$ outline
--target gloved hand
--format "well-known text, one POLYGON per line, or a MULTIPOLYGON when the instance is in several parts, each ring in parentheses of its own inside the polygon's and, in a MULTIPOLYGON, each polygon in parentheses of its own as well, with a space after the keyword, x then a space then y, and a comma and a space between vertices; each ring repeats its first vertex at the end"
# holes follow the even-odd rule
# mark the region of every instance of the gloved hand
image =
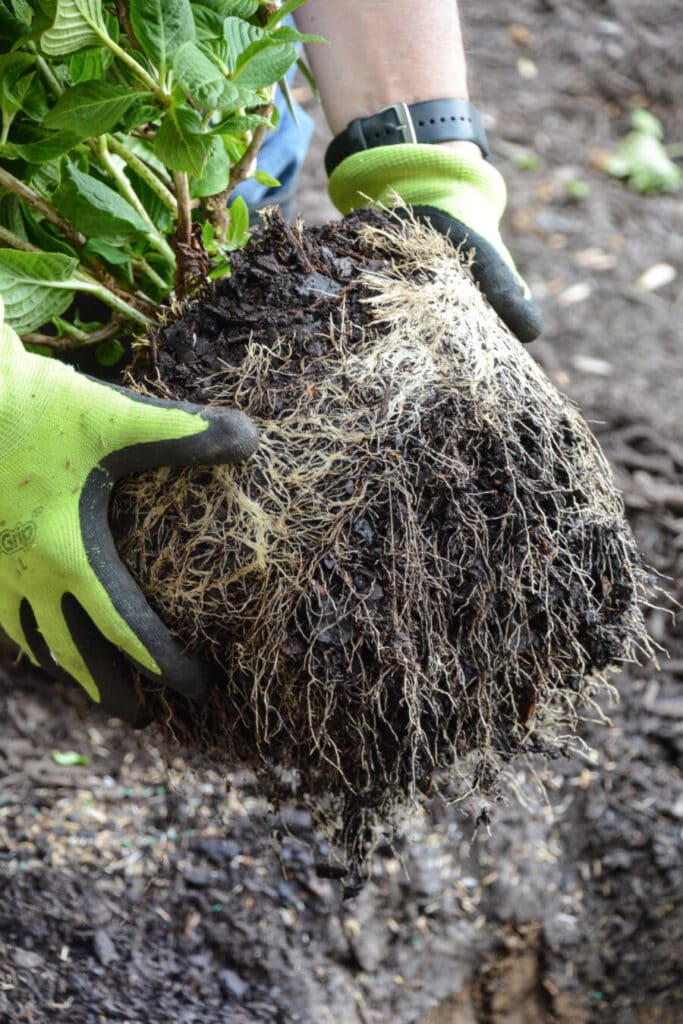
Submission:
POLYGON ((4 309, 0 300, 0 626, 32 660, 54 675, 65 669, 107 711, 139 725, 142 711, 133 683, 130 662, 148 676, 192 699, 200 698, 208 686, 209 668, 184 652, 152 610, 118 556, 107 524, 108 505, 114 482, 123 475, 165 465, 236 462, 251 455, 259 440, 254 423, 242 412, 141 398, 126 390, 85 377, 59 361, 27 353, 16 333, 4 323, 4 309))
POLYGON ((459 153, 442 145, 404 144, 377 147, 353 153, 334 168, 329 179, 329 195, 341 213, 373 203, 386 207, 394 206, 397 196, 420 220, 428 221, 466 254, 474 250, 471 272, 485 295, 500 317, 523 343, 531 341, 541 332, 541 316, 516 268, 500 234, 499 225, 506 203, 506 188, 501 174, 483 159, 459 153))

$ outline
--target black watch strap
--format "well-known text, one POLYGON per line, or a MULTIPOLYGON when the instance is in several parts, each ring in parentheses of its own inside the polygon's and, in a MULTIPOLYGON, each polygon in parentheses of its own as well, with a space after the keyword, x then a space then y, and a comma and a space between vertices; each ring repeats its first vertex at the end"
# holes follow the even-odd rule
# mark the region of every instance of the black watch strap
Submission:
POLYGON ((486 159, 489 154, 488 142, 481 117, 475 106, 465 99, 438 99, 412 104, 399 103, 384 108, 371 116, 352 120, 345 130, 334 138, 326 150, 325 165, 328 176, 347 157, 357 152, 376 147, 404 143, 424 143, 435 144, 448 141, 470 141, 477 145, 486 159))

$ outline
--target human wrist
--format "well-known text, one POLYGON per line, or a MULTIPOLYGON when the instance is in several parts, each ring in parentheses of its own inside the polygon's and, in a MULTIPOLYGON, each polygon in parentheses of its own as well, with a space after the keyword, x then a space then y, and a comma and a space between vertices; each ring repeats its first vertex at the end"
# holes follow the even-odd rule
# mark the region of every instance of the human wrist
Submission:
POLYGON ((440 148, 450 150, 466 159, 485 160, 484 156, 479 146, 475 143, 470 141, 455 140, 446 141, 438 144, 440 148))

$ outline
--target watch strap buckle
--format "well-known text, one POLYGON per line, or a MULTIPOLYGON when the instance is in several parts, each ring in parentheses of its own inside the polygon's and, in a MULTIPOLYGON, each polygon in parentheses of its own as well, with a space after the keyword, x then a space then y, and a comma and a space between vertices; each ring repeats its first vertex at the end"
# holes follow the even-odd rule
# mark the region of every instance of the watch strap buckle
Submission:
POLYGON ((400 102, 383 107, 374 117, 381 117, 389 112, 394 112, 397 122, 396 126, 401 133, 403 142, 408 143, 417 144, 418 141, 415 127, 408 104, 404 102, 400 102))

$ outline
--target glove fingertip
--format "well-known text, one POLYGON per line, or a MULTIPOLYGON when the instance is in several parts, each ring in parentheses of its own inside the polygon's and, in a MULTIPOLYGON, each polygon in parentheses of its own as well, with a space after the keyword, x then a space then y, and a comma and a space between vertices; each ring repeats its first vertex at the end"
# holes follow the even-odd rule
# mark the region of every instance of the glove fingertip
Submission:
POLYGON ((542 332, 543 326, 542 314, 540 308, 531 300, 518 296, 502 293, 487 296, 492 306, 503 321, 523 344, 527 344, 537 339, 542 332))
POLYGON ((259 444, 260 434, 258 428, 248 415, 238 410, 213 406, 202 410, 201 416, 209 422, 209 429, 201 436, 203 450, 202 454, 211 462, 234 462, 243 461, 253 454, 259 444))

